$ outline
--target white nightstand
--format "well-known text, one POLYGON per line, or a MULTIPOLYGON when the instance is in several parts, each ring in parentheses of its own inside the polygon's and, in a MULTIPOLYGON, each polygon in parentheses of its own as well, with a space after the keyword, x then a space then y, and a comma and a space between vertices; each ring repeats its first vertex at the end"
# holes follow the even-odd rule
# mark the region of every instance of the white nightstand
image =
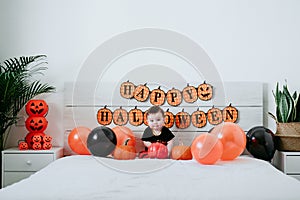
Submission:
POLYGON ((276 151, 273 160, 273 165, 284 173, 293 177, 299 180, 300 180, 300 152, 290 152, 276 151))
POLYGON ((48 165, 50 163, 59 158, 63 156, 63 147, 54 147, 50 150, 20 150, 17 148, 12 148, 2 151, 2 187, 4 187, 28 177, 37 171, 48 165))

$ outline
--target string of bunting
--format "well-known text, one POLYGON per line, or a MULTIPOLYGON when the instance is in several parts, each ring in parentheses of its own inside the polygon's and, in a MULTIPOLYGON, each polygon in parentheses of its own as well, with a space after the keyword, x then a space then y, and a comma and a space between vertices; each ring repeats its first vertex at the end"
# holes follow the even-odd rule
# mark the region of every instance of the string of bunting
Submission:
MULTIPOLYGON (((191 115, 183 109, 175 115, 167 109, 165 112, 165 126, 170 129, 175 124, 177 128, 182 129, 189 127, 191 123, 198 128, 204 127, 207 124, 207 120, 211 125, 216 125, 221 123, 222 121, 227 122, 236 122, 238 118, 238 110, 230 104, 222 110, 213 106, 213 107, 208 110, 207 113, 198 109, 191 114, 191 115)), ((112 111, 105 106, 99 109, 97 113, 97 120, 99 124, 104 125, 108 125, 112 122, 117 125, 121 126, 129 123, 134 126, 139 126, 143 124, 147 125, 146 115, 147 111, 142 111, 136 106, 128 112, 121 107, 116 109, 112 111)))
POLYGON ((151 105, 156 105, 158 106, 163 105, 166 100, 168 104, 172 106, 177 106, 181 104, 182 100, 188 103, 194 103, 198 98, 201 100, 206 101, 210 100, 213 96, 213 87, 209 84, 204 81, 204 82, 197 87, 191 86, 189 84, 181 91, 175 88, 170 89, 166 92, 159 87, 151 91, 150 90, 147 85, 147 83, 143 84, 137 86, 128 80, 127 82, 123 82, 120 86, 120 94, 123 98, 130 99, 135 99, 140 102, 144 102, 150 98, 151 105))

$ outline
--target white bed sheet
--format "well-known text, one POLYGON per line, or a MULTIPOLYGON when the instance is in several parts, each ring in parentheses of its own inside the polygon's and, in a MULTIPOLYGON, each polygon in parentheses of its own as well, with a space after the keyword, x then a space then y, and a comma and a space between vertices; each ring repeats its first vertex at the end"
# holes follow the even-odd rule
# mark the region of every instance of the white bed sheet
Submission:
POLYGON ((214 165, 201 165, 194 160, 186 161, 161 160, 157 159, 139 159, 127 161, 122 161, 105 158, 96 158, 92 156, 70 156, 59 159, 28 178, 0 190, 0 200, 36 199, 51 200, 61 199, 64 200, 127 199, 139 199, 143 200, 154 199, 201 199, 205 200, 212 199, 221 200, 246 199, 257 200, 261 199, 266 200, 300 200, 300 181, 285 175, 273 167, 270 163, 252 158, 247 156, 241 156, 232 161, 221 161, 214 165), (162 168, 151 172, 145 172, 145 171, 162 166, 162 168), (134 171, 138 173, 126 172, 124 171, 134 171))

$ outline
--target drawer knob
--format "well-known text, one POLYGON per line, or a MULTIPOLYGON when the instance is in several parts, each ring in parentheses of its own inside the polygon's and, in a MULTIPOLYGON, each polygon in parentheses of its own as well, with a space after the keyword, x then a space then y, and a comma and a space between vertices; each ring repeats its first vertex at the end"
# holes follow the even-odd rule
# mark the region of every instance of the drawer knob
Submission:
POLYGON ((26 163, 27 165, 31 165, 32 164, 30 160, 29 159, 26 163))

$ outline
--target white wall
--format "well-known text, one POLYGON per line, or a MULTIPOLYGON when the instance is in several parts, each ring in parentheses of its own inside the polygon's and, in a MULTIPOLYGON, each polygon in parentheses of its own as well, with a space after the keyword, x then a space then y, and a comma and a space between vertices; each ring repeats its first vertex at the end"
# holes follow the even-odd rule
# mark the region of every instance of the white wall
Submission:
MULTIPOLYGON (((44 81, 56 86, 58 92, 45 98, 50 105, 50 112, 48 116, 49 124, 47 131, 56 137, 54 142, 59 145, 63 145, 62 122, 63 82, 75 80, 75 79, 83 63, 93 50, 108 39, 120 33, 135 29, 148 27, 172 30, 184 35, 195 41, 204 49, 215 65, 223 81, 259 81, 267 84, 268 110, 274 112, 274 107, 271 92, 277 81, 283 83, 287 78, 290 90, 300 90, 299 76, 300 56, 300 0, 200 0, 182 1, 176 0, 153 0, 149 1, 135 0, 88 0, 0 0, 0 60, 23 55, 47 54, 49 64, 44 81)), ((22 138, 26 133, 25 129, 19 133, 10 138, 9 145, 15 145, 16 138, 22 138)), ((274 125, 272 121, 267 125, 274 130, 274 125)))

